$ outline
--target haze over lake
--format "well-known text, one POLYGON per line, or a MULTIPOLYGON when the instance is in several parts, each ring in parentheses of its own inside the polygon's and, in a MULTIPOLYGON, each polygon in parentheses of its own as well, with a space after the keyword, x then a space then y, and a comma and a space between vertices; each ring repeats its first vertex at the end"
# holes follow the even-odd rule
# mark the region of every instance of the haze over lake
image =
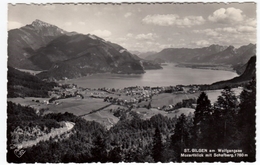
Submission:
POLYGON ((145 74, 140 75, 106 74, 97 74, 86 77, 76 79, 72 79, 61 81, 59 82, 63 83, 76 84, 81 87, 92 88, 99 88, 103 87, 112 88, 122 88, 132 86, 152 86, 150 87, 159 86, 181 85, 198 84, 210 84, 222 80, 226 80, 238 76, 235 72, 219 70, 200 69, 196 69, 180 67, 176 67, 175 64, 168 64, 167 66, 163 66, 163 69, 155 70, 147 70, 145 74))

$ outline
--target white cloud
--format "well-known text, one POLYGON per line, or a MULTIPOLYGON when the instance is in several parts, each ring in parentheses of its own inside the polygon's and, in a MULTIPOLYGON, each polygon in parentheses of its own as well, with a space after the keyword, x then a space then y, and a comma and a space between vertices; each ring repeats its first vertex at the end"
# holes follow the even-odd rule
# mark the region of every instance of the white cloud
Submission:
POLYGON ((204 29, 202 30, 193 30, 194 33, 204 34, 208 36, 215 37, 219 35, 220 34, 215 31, 216 30, 210 29, 204 29))
POLYGON ((127 36, 128 37, 132 37, 134 35, 132 33, 128 33, 127 36))
POLYGON ((236 29, 232 27, 227 27, 223 28, 216 28, 215 30, 219 32, 224 32, 233 33, 237 33, 237 29, 236 29))
POLYGON ((191 26, 204 24, 205 20, 202 16, 188 16, 181 18, 176 14, 170 14, 162 15, 156 14, 158 15, 147 15, 144 19, 143 17, 142 22, 146 23, 147 24, 152 24, 162 26, 172 26, 187 27, 191 27, 191 26))
POLYGON ((133 14, 130 12, 128 12, 124 14, 124 17, 127 18, 131 16, 133 14))
POLYGON ((138 34, 135 38, 135 39, 140 40, 154 40, 155 38, 159 38, 158 37, 156 34, 152 33, 148 33, 146 34, 138 34))
POLYGON ((251 26, 239 26, 237 30, 240 32, 245 33, 255 33, 256 32, 256 28, 251 26))
POLYGON ((14 21, 8 21, 8 30, 19 28, 23 26, 22 23, 14 21))
POLYGON ((255 18, 250 18, 246 20, 245 25, 252 26, 252 27, 256 27, 256 25, 257 23, 255 18))
POLYGON ((104 37, 105 38, 111 36, 112 33, 110 31, 106 30, 95 30, 90 33, 93 34, 94 34, 99 37, 103 38, 104 37))
POLYGON ((211 44, 207 41, 205 40, 201 40, 193 42, 194 43, 198 46, 201 47, 208 46, 211 44))
POLYGON ((208 17, 209 20, 213 22, 222 23, 224 24, 229 23, 235 23, 243 21, 245 17, 246 16, 241 13, 243 12, 242 10, 231 7, 226 9, 225 8, 221 8, 213 12, 213 14, 208 17))

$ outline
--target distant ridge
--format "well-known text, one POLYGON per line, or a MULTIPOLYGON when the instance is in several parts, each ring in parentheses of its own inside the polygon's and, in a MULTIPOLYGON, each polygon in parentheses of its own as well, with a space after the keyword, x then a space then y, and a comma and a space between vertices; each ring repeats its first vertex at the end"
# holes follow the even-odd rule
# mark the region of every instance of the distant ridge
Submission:
POLYGON ((146 57, 147 60, 151 60, 165 62, 183 63, 204 64, 219 64, 224 65, 222 64, 229 65, 235 68, 240 67, 246 63, 250 58, 256 54, 256 45, 254 44, 250 44, 239 47, 237 49, 233 47, 235 46, 228 46, 212 45, 208 47, 198 48, 171 48, 163 49, 162 51, 152 55, 146 57))

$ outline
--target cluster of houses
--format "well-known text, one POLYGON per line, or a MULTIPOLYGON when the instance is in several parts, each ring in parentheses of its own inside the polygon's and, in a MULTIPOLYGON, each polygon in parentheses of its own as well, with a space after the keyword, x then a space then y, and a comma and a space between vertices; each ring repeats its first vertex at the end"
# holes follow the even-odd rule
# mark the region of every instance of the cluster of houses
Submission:
POLYGON ((105 103, 106 102, 109 102, 113 104, 122 105, 128 105, 133 104, 138 102, 139 101, 135 98, 130 98, 130 100, 126 100, 121 98, 116 98, 107 96, 107 97, 104 98, 105 103))

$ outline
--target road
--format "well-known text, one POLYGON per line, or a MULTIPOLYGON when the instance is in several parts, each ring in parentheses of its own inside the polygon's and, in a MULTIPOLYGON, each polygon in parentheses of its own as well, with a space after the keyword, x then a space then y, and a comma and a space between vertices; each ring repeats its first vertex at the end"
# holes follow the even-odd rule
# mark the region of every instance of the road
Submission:
POLYGON ((53 138, 56 136, 62 135, 64 133, 68 132, 74 127, 75 123, 69 122, 65 122, 65 127, 53 129, 51 132, 42 136, 41 136, 34 140, 24 141, 22 143, 14 145, 18 148, 18 149, 32 147, 34 145, 35 145, 41 141, 46 141, 50 139, 50 137, 53 138))

